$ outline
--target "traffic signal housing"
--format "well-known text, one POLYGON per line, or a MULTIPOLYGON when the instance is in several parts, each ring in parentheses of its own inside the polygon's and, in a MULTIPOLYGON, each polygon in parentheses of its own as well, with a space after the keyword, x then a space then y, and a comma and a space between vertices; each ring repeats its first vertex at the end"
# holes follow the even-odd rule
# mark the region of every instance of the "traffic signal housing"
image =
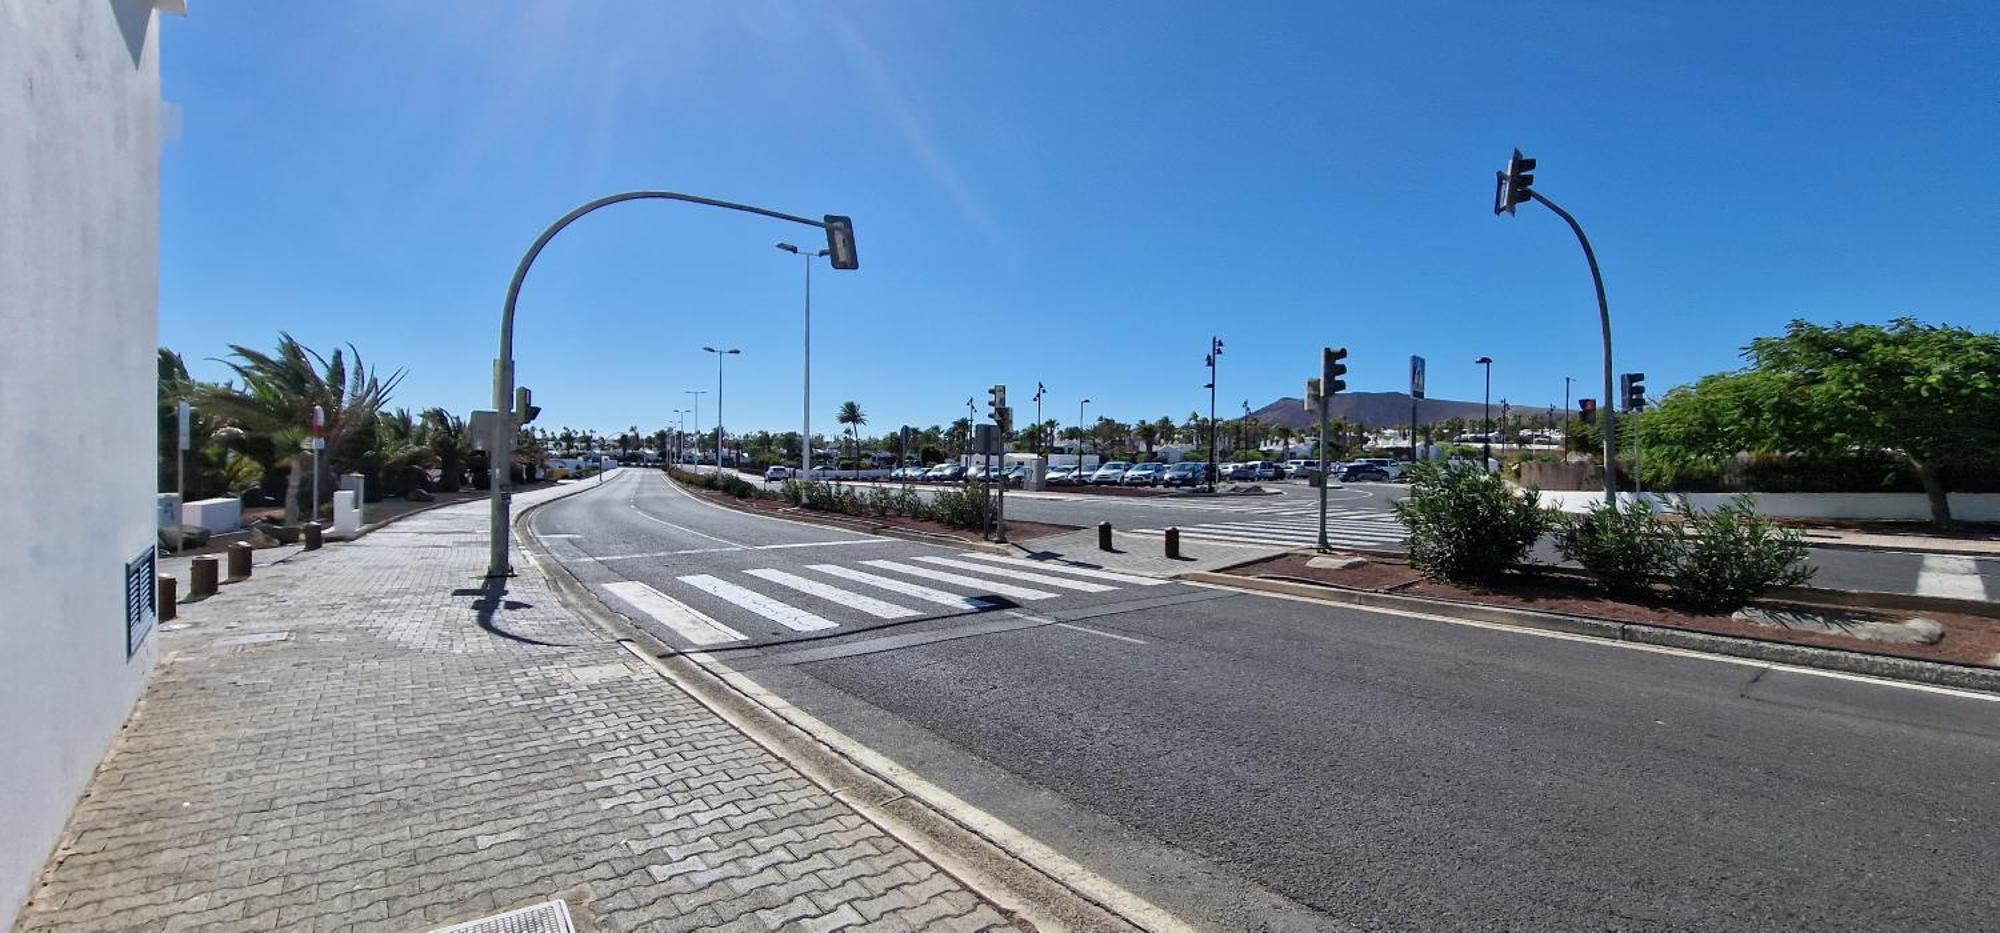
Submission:
POLYGON ((1645 384, 1644 386, 1645 373, 1634 373, 1621 374, 1621 393, 1624 411, 1639 411, 1646 406, 1645 384))
POLYGON ((1323 395, 1332 395, 1346 390, 1347 386, 1343 378, 1349 369, 1343 362, 1348 355, 1348 350, 1344 347, 1323 349, 1320 383, 1323 395))
POLYGON ((989 407, 988 411, 989 419, 996 424, 1001 423, 1002 411, 1006 406, 1006 387, 1002 385, 994 385, 989 390, 989 407))
POLYGON ((1596 414, 1596 403, 1595 399, 1585 398, 1579 400, 1578 405, 1580 418, 1587 423, 1593 420, 1596 414))
POLYGON ((1514 149, 1505 170, 1498 174, 1494 214, 1513 213, 1516 206, 1532 200, 1536 160, 1523 156, 1519 149, 1514 149))
POLYGON ((515 425, 525 425, 534 421, 539 415, 540 407, 532 404, 532 394, 530 389, 526 387, 517 387, 515 398, 515 425))
POLYGON ((833 269, 853 270, 858 268, 858 253, 856 247, 851 217, 837 215, 823 215, 823 224, 827 237, 829 262, 833 269))

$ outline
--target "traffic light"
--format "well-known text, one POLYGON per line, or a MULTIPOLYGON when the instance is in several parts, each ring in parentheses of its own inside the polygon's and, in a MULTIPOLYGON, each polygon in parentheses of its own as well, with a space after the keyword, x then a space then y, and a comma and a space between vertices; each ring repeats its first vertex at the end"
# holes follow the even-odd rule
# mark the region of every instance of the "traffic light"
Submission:
POLYGON ((823 225, 827 235, 829 261, 833 269, 843 270, 858 269, 858 257, 851 218, 838 215, 823 215, 823 225))
POLYGON ((515 420, 517 425, 523 425, 533 422, 539 414, 540 408, 532 404, 532 394, 530 389, 526 387, 517 387, 515 397, 515 420))
POLYGON ((1318 412, 1323 402, 1321 387, 1322 383, 1319 378, 1311 378, 1306 380, 1304 394, 1304 409, 1309 412, 1318 412))
POLYGON ((1596 401, 1593 399, 1585 398, 1579 400, 1578 405, 1580 418, 1587 423, 1594 420, 1596 412, 1596 401))
POLYGON ((1006 406, 1006 387, 1002 385, 994 385, 989 390, 989 407, 988 412, 989 420, 996 424, 1001 423, 1002 411, 1006 406))
POLYGON ((1348 370, 1343 361, 1348 355, 1348 350, 1344 347, 1338 348, 1323 348, 1320 384, 1324 395, 1332 395, 1346 390, 1347 386, 1343 378, 1348 370))
POLYGON ((1643 409, 1646 404, 1645 388, 1644 383, 1645 373, 1634 373, 1621 374, 1621 391, 1624 411, 1637 411, 1643 409))
POLYGON ((1496 176, 1497 187, 1494 214, 1514 213, 1514 206, 1531 201, 1536 160, 1523 156, 1519 149, 1514 149, 1506 168, 1496 176))

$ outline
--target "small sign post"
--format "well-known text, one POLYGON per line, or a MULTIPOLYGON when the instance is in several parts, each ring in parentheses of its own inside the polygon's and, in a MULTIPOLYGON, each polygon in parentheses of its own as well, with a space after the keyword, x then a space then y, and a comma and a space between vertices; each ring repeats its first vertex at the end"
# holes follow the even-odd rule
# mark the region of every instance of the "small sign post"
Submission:
POLYGON ((174 550, 177 555, 184 549, 184 535, 183 526, 185 494, 185 464, 187 453, 191 446, 191 409, 189 401, 182 399, 176 405, 177 423, 177 462, 176 479, 177 491, 176 513, 174 517, 174 550))
POLYGON ((310 447, 312 451, 313 491, 312 513, 308 521, 318 521, 320 506, 320 455, 325 445, 324 432, 325 417, 323 407, 315 404, 312 415, 310 447))

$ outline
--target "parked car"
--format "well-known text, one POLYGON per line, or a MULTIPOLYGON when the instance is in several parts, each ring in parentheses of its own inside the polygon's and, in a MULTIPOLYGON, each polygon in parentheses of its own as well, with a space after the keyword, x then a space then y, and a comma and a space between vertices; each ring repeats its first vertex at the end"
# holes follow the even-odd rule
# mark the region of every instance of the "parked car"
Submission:
POLYGON ((1403 465, 1397 461, 1389 458, 1360 458, 1353 462, 1357 464, 1366 464, 1378 467, 1392 480, 1400 478, 1404 471, 1403 465))
POLYGON ((925 482, 953 482, 962 479, 965 475, 965 468, 959 464, 951 463, 944 463, 931 468, 925 475, 925 482))
POLYGON ((1009 463, 1001 472, 1001 476, 1006 485, 1016 488, 1024 486, 1028 470, 1024 464, 1018 463, 1009 463))
POLYGON ((1151 486, 1158 485, 1165 475, 1166 463, 1137 463, 1128 469, 1121 478, 1120 484, 1127 486, 1151 486))
POLYGON ((1130 462, 1120 461, 1114 461, 1100 466, 1091 476, 1089 482, 1093 485, 1116 485, 1121 481, 1124 474, 1131 466, 1130 462))
POLYGON ((1189 461, 1169 465, 1161 477, 1161 483, 1166 486, 1175 487, 1189 487, 1209 484, 1212 477, 1207 461, 1189 461))
POLYGON ((812 467, 806 478, 815 481, 824 481, 833 479, 840 475, 840 471, 833 467, 821 465, 812 467))
POLYGON ((1346 465, 1337 475, 1341 482, 1360 482, 1364 481, 1385 482, 1392 478, 1380 465, 1364 461, 1357 461, 1346 465))
POLYGON ((1061 465, 1052 467, 1045 474, 1044 481, 1046 485, 1057 486, 1072 485, 1075 481, 1076 466, 1072 465, 1061 465))
POLYGON ((1219 465, 1220 479, 1224 481, 1245 481, 1250 478, 1249 473, 1251 462, 1234 462, 1219 465))
POLYGON ((786 481, 792 479, 793 471, 788 467, 781 465, 774 465, 767 468, 763 475, 765 480, 769 482, 786 481))
POLYGON ((1251 481, 1274 481, 1284 478, 1284 468, 1273 461, 1254 461, 1239 465, 1239 478, 1251 481))
POLYGON ((1319 462, 1315 459, 1292 459, 1285 462, 1284 467, 1287 478, 1302 478, 1307 477, 1318 470, 1319 462))

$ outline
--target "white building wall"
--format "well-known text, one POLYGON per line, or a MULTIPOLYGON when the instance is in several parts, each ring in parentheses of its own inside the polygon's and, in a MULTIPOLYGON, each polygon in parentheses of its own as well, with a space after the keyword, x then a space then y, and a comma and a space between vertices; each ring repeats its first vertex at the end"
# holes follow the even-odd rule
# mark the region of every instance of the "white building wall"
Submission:
POLYGON ((9 928, 92 771, 126 718, 156 657, 157 635, 126 657, 124 565, 156 541, 154 492, 160 112, 156 24, 151 3, 134 0, 11 0, 0 4, 0 453, 0 722, 0 929, 9 928))

